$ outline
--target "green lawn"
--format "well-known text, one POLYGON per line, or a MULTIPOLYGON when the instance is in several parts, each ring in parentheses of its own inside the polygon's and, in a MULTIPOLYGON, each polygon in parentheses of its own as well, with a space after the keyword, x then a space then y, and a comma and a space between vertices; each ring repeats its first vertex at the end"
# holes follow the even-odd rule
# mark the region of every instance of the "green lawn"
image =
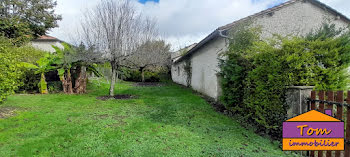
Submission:
POLYGON ((194 94, 190 90, 171 83, 161 87, 136 87, 131 83, 119 83, 116 90, 118 94, 132 94, 137 95, 139 99, 129 100, 112 100, 104 101, 95 99, 99 96, 106 95, 108 91, 108 86, 105 82, 99 85, 95 82, 89 85, 89 94, 83 95, 65 95, 61 94, 41 95, 17 95, 9 97, 7 101, 0 106, 0 111, 15 109, 15 116, 0 119, 0 156, 153 156, 254 156, 262 156, 266 157, 275 156, 286 156, 280 149, 277 144, 255 134, 251 131, 243 128, 234 120, 216 112, 206 101, 194 94))

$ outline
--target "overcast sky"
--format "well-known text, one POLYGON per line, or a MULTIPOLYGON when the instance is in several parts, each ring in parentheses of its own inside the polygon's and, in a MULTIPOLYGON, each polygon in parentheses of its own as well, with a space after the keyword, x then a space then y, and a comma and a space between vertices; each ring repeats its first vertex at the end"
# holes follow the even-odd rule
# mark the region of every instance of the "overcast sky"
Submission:
MULTIPOLYGON (((198 42, 218 27, 232 22, 286 1, 287 0, 133 0, 137 9, 149 16, 156 18, 159 26, 160 32, 168 42, 172 44, 173 49, 186 46, 195 42, 198 42)), ((63 20, 59 22, 59 27, 51 30, 49 34, 67 42, 72 42, 72 38, 77 30, 81 17, 82 12, 87 9, 95 6, 100 0, 57 0, 58 5, 55 11, 63 16, 63 20)), ((350 17, 350 0, 319 0, 342 13, 348 17, 350 17)))

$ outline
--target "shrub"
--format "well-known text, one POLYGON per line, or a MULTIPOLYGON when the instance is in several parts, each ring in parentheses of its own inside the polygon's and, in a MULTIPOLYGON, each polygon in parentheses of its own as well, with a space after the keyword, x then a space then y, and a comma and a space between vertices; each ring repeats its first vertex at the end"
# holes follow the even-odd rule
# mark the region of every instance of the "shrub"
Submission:
POLYGON ((0 36, 0 95, 0 103, 9 95, 17 91, 32 90, 36 90, 35 87, 37 83, 37 78, 38 76, 34 74, 32 70, 26 68, 27 63, 34 63, 39 58, 44 55, 45 52, 41 51, 29 46, 23 46, 15 45, 13 41, 4 37, 0 36))
POLYGON ((276 36, 272 39, 265 41, 257 41, 255 29, 243 29, 235 34, 234 41, 231 41, 229 52, 225 54, 225 59, 220 62, 223 94, 221 100, 228 109, 242 116, 248 121, 254 122, 260 132, 265 132, 277 138, 281 136, 281 129, 282 123, 286 118, 287 106, 285 102, 285 92, 288 87, 292 85, 306 86, 316 86, 317 89, 327 90, 346 89, 349 81, 347 71, 350 60, 350 33, 346 32, 341 35, 333 26, 326 25, 321 29, 314 33, 310 33, 307 37, 282 37, 276 36), (334 33, 323 33, 328 31, 334 33))
MULTIPOLYGON (((141 71, 127 68, 121 68, 121 70, 119 72, 119 78, 125 81, 140 82, 142 81, 141 71)), ((145 82, 159 82, 161 78, 161 72, 157 72, 145 71, 145 82)))
POLYGON ((62 91, 63 89, 62 82, 60 81, 52 81, 47 83, 48 88, 48 92, 51 93, 58 93, 62 91))
POLYGON ((28 70, 25 69, 22 76, 21 76, 20 80, 21 84, 16 91, 16 93, 35 93, 39 92, 39 90, 38 85, 40 80, 40 76, 39 74, 35 74, 35 71, 33 70, 28 69, 28 70))
POLYGON ((19 62, 20 55, 17 53, 13 53, 15 48, 10 41, 5 38, 1 37, 0 38, 0 89, 0 103, 4 101, 8 95, 12 94, 18 87, 20 85, 20 81, 19 80, 22 74, 21 70, 20 61, 19 62))
MULTIPOLYGON (((21 84, 16 92, 30 92, 30 93, 39 91, 38 86, 38 84, 40 80, 40 75, 35 73, 35 70, 28 68, 22 68, 23 74, 20 79, 21 84)), ((18 47, 17 51, 21 54, 19 60, 22 62, 28 63, 36 65, 38 64, 36 63, 40 58, 44 56, 46 52, 39 50, 29 46, 18 47)))

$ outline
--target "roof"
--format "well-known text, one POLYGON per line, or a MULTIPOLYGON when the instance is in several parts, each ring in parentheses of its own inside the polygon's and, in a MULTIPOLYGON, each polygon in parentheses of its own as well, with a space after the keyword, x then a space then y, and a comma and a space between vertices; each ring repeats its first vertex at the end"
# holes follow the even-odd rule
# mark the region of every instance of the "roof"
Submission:
POLYGON ((177 60, 176 59, 175 63, 182 61, 185 58, 191 56, 197 50, 208 42, 220 36, 221 34, 221 32, 226 31, 234 26, 239 23, 243 21, 257 17, 268 14, 295 3, 298 2, 303 1, 307 1, 315 5, 328 10, 330 12, 337 15, 342 19, 350 23, 350 19, 341 13, 323 3, 317 0, 290 0, 286 2, 276 6, 262 11, 252 15, 233 22, 224 26, 219 27, 201 41, 194 47, 190 50, 189 51, 188 53, 177 60))
POLYGON ((307 121, 314 122, 341 122, 341 120, 339 120, 326 114, 320 112, 315 110, 310 110, 312 111, 307 112, 296 117, 290 119, 285 122, 309 122, 307 121))
POLYGON ((32 40, 35 41, 57 41, 62 42, 62 41, 54 37, 47 35, 44 35, 40 36, 36 39, 32 40))
POLYGON ((197 43, 194 43, 190 45, 178 51, 186 50, 189 50, 193 48, 193 47, 197 45, 197 43))
POLYGON ((185 48, 180 49, 177 51, 172 53, 171 57, 174 63, 177 59, 178 59, 184 55, 190 50, 198 44, 196 43, 194 43, 190 45, 185 47, 185 48), (185 54, 182 53, 186 52, 185 53, 185 54))

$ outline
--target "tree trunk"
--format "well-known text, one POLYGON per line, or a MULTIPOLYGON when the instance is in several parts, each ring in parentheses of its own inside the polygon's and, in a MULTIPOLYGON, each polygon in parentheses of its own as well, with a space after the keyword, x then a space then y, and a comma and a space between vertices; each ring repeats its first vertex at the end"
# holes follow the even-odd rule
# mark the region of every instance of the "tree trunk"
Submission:
POLYGON ((72 80, 71 77, 70 69, 67 70, 66 69, 64 73, 61 77, 60 75, 60 79, 62 83, 63 88, 63 92, 66 94, 73 94, 72 80))
POLYGON ((67 90, 67 94, 73 94, 74 92, 73 91, 73 87, 71 75, 70 68, 67 70, 67 80, 66 78, 67 83, 67 87, 68 89, 67 90))
POLYGON ((43 94, 48 94, 47 86, 46 77, 45 79, 45 75, 43 72, 41 75, 41 79, 39 85, 40 83, 40 93, 43 94))
POLYGON ((65 78, 65 76, 63 75, 59 77, 61 78, 60 79, 62 83, 63 91, 65 93, 67 93, 67 84, 65 78))
POLYGON ((111 81, 109 93, 110 96, 114 96, 114 90, 116 79, 116 69, 117 71, 116 67, 116 63, 117 62, 114 61, 110 62, 112 68, 111 81))
POLYGON ((78 77, 75 82, 75 86, 74 89, 75 93, 80 94, 86 93, 87 79, 86 67, 84 66, 82 66, 78 68, 78 73, 79 73, 78 77))
POLYGON ((140 81, 145 82, 144 69, 146 68, 142 67, 140 69, 141 75, 142 79, 141 77, 142 80, 140 81))
POLYGON ((76 69, 76 73, 78 73, 78 76, 75 81, 74 92, 74 93, 79 94, 81 94, 79 92, 82 81, 81 83, 81 76, 82 78, 81 73, 82 67, 80 66, 79 65, 76 69))
POLYGON ((144 71, 143 69, 141 73, 142 73, 142 82, 145 82, 144 71))

